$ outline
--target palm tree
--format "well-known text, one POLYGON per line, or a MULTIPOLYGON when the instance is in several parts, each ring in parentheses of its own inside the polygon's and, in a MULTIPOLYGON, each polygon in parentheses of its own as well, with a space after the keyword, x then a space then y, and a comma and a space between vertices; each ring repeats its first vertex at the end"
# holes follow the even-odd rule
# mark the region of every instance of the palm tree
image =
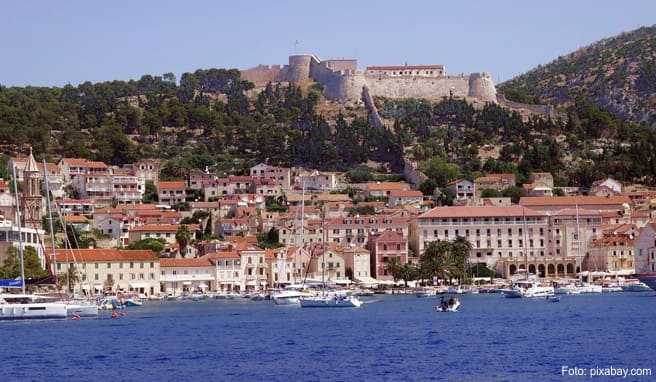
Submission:
POLYGON ((183 224, 178 229, 175 236, 176 241, 179 245, 180 251, 181 256, 184 257, 185 250, 191 241, 192 235, 187 226, 183 224))
POLYGON ((68 292, 73 292, 75 284, 80 281, 80 277, 79 273, 76 268, 72 263, 68 268, 67 271, 58 275, 58 288, 61 289, 66 285, 68 292))

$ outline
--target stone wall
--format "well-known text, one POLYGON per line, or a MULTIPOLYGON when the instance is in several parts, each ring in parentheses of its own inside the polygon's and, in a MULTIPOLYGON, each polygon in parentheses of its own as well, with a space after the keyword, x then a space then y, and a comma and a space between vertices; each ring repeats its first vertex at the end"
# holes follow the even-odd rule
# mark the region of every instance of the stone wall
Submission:
POLYGON ((405 77, 393 77, 365 76, 366 82, 372 96, 376 96, 399 99, 408 98, 419 98, 431 100, 438 100, 451 94, 455 97, 465 97, 469 95, 469 78, 466 76, 448 76, 440 78, 413 77, 409 76, 405 77))
POLYGON ((260 65, 249 69, 241 70, 241 78, 254 83, 256 87, 265 87, 269 82, 273 83, 286 81, 286 75, 287 67, 279 65, 260 65))

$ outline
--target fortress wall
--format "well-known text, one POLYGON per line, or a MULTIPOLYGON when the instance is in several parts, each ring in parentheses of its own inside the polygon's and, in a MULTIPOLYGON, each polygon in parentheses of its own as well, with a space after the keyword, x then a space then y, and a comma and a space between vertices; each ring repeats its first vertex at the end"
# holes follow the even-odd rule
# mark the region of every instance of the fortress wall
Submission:
MULTIPOLYGON (((362 89, 365 84, 362 74, 351 70, 334 71, 329 68, 325 61, 320 62, 313 62, 310 66, 310 77, 320 84, 324 87, 324 94, 326 98, 337 101, 346 102, 359 102, 362 94, 362 89)), ((354 61, 343 66, 345 67, 353 67, 355 60, 354 61)))
POLYGON ((357 71, 357 59, 332 59, 330 60, 324 60, 320 63, 327 68, 333 71, 357 71))
POLYGON ((439 78, 411 77, 389 77, 365 76, 366 83, 372 96, 379 96, 391 98, 421 98, 431 100, 438 100, 445 96, 448 97, 452 91, 454 97, 465 97, 469 95, 469 85, 470 81, 468 76, 450 76, 439 78))
POLYGON ((272 83, 285 81, 286 68, 279 65, 274 65, 270 66, 266 65, 258 65, 256 67, 239 71, 242 79, 247 80, 254 83, 256 87, 264 87, 267 83, 272 82, 272 83))

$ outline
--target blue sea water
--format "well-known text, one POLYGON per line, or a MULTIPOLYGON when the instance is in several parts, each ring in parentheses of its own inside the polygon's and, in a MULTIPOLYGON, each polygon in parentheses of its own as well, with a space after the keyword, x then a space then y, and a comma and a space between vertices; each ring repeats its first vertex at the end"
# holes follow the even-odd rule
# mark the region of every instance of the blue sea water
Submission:
POLYGON ((656 373, 656 294, 648 292, 608 295, 564 296, 558 304, 539 300, 505 299, 498 295, 471 295, 462 297, 463 308, 457 313, 437 313, 432 309, 438 300, 405 296, 373 296, 361 309, 306 309, 278 306, 268 302, 210 300, 198 302, 151 302, 139 308, 129 308, 127 317, 111 320, 106 312, 101 319, 0 322, 0 381, 291 381, 562 381, 602 380, 647 381, 656 377, 600 378, 561 376, 561 366, 588 368, 595 367, 652 368, 656 373))

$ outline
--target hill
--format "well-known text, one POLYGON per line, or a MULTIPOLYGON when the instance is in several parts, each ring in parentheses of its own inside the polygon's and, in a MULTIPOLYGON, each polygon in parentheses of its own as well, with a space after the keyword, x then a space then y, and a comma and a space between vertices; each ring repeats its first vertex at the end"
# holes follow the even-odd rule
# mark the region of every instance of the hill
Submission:
POLYGON ((570 107, 576 98, 585 98, 597 106, 626 121, 643 122, 652 126, 656 126, 656 26, 642 28, 599 41, 553 61, 503 83, 498 85, 498 89, 509 99, 520 102, 549 104, 559 107, 570 107))

